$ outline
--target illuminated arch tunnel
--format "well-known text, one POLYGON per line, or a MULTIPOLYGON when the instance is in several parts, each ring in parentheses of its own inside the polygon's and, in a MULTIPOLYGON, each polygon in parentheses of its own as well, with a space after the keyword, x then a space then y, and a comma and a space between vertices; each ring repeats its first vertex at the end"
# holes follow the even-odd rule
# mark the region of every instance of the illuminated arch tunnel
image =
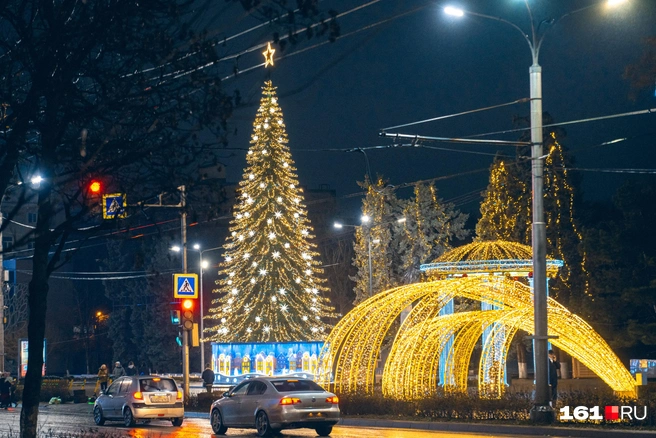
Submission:
MULTIPOLYGON (((456 249, 446 254, 433 264, 424 266, 429 280, 388 290, 363 302, 342 318, 329 335, 322 350, 317 378, 320 383, 333 385, 336 391, 373 393, 379 352, 385 338, 403 310, 412 305, 412 310, 398 329, 383 371, 382 390, 385 395, 399 399, 415 399, 435 394, 440 383, 446 392, 465 392, 471 356, 475 346, 481 338, 483 347, 478 369, 479 397, 500 398, 505 390, 506 357, 514 334, 520 329, 532 335, 534 330, 531 278, 531 250, 528 246, 506 242, 477 242, 456 249), (465 312, 443 312, 454 298, 466 298, 482 302, 481 310, 465 312)), ((579 360, 618 393, 634 396, 636 381, 605 341, 583 320, 552 299, 548 298, 548 329, 552 344, 579 360)), ((553 277, 563 262, 548 260, 548 275, 553 277)))

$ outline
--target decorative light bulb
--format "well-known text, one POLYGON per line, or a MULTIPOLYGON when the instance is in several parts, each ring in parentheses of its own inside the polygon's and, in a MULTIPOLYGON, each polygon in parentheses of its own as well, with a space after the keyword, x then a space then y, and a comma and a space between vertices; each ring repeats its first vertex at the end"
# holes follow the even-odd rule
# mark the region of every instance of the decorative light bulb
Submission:
POLYGON ((259 138, 259 136, 257 135, 255 135, 252 137, 254 141, 257 141, 259 138))
POLYGON ((261 188, 265 188, 266 184, 262 182, 262 183, 259 184, 260 189, 261 188))
POLYGON ((237 233, 235 232, 237 231, 233 231, 231 234, 233 237, 236 236, 237 233))
POLYGON ((248 237, 253 237, 255 233, 253 232, 255 231, 249 231, 248 235, 250 236, 248 237))
POLYGON ((256 322, 260 322, 261 320, 261 319, 258 315, 255 319, 256 322))
POLYGON ((249 326, 249 329, 248 327, 246 331, 249 333, 253 332, 252 331, 252 330, 249 326))
POLYGON ((279 288, 279 292, 281 295, 285 295, 286 294, 286 290, 284 288, 281 288, 280 290, 279 288))
POLYGON ((233 281, 232 280, 228 280, 227 284, 230 285, 234 284, 233 283, 233 281))
POLYGON ((275 295, 271 297, 271 301, 274 302, 278 301, 277 300, 277 298, 275 295))
POLYGON ((278 218, 282 217, 282 213, 280 211, 276 211, 274 214, 275 217, 278 218))
POLYGON ((233 288, 231 292, 233 295, 237 295, 238 293, 238 289, 234 288, 233 288))
POLYGON ((284 166, 285 168, 289 166, 290 165, 286 162, 284 162, 283 164, 283 168, 284 166))
POLYGON ((271 241, 272 240, 276 238, 276 234, 272 232, 268 235, 268 237, 271 241))
POLYGON ((282 203, 283 201, 282 197, 277 197, 276 200, 278 203, 282 203))
POLYGON ((250 254, 248 253, 244 253, 243 257, 244 259, 248 259, 250 256, 250 254))
POLYGON ((260 271, 259 272, 261 276, 263 276, 267 275, 267 270, 265 269, 260 269, 260 271))
POLYGON ((270 327, 268 326, 264 326, 263 330, 268 333, 270 331, 270 327))
POLYGON ((256 283, 256 279, 255 278, 251 278, 250 282, 252 283, 250 284, 254 284, 256 283))
POLYGON ((255 175, 253 174, 249 174, 248 178, 250 179, 248 180, 253 180, 255 179, 255 175))
POLYGON ((269 224, 269 225, 272 223, 272 219, 270 218, 268 219, 267 220, 267 224, 269 224))
POLYGON ((306 321, 308 320, 308 317, 304 315, 302 318, 305 322, 306 321))
POLYGON ((221 318, 221 323, 225 323, 226 322, 226 318, 221 318))
POLYGON ((300 284, 301 282, 301 278, 299 277, 297 277, 295 281, 296 281, 297 284, 300 284))
POLYGON ((229 275, 230 277, 234 277, 235 276, 235 272, 230 272, 229 275))
POLYGON ((284 304, 280 306, 281 310, 284 312, 286 312, 288 309, 288 305, 284 304))
POLYGON ((283 121, 282 120, 278 120, 278 124, 281 125, 283 124, 283 121))
POLYGON ((280 257, 280 252, 276 251, 275 250, 272 254, 273 258, 276 259, 280 257))
POLYGON ((253 267, 257 267, 258 263, 254 261, 252 264, 253 267))
POLYGON ((299 214, 298 213, 294 213, 293 217, 296 218, 300 217, 299 216, 299 214))
POLYGON ((309 269, 307 269, 306 271, 305 269, 305 274, 308 275, 309 275, 313 272, 309 269))
POLYGON ((230 262, 232 261, 232 257, 228 255, 228 256, 225 257, 226 262, 230 262))
POLYGON ((251 151, 250 149, 248 152, 248 155, 252 155, 253 153, 252 149, 251 151))
POLYGON ((290 249, 290 245, 288 242, 284 244, 284 248, 288 249, 289 247, 290 249))

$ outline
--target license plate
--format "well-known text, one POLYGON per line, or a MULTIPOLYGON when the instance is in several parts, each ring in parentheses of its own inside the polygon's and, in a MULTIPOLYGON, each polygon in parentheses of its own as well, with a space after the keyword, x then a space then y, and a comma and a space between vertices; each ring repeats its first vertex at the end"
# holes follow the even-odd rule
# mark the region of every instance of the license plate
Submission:
POLYGON ((156 403, 168 402, 168 396, 160 395, 155 395, 150 397, 150 401, 156 403))

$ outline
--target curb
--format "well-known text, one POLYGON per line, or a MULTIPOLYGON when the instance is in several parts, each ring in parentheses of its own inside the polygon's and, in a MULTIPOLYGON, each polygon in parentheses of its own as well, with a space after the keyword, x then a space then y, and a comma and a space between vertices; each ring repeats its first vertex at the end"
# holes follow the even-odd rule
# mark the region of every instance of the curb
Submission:
MULTIPOLYGON (((639 438, 656 436, 656 431, 650 430, 602 430, 587 428, 571 428, 563 427, 506 425, 475 423, 435 422, 367 419, 341 418, 337 426, 358 427, 366 427, 404 429, 449 432, 460 432, 515 435, 550 436, 592 438, 619 438, 634 437, 639 438)), ((185 411, 185 418, 196 418, 209 419, 209 413, 185 411)))

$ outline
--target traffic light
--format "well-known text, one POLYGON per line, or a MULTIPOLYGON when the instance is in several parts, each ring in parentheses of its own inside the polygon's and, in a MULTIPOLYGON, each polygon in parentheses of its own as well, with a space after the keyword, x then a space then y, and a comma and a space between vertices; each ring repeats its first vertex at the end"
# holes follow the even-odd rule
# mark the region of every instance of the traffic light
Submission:
POLYGON ((90 183, 89 186, 89 190, 90 194, 95 195, 99 195, 102 191, 102 183, 98 180, 93 179, 90 183))
POLYGON ((180 310, 171 310, 170 315, 172 324, 177 325, 181 324, 180 323, 180 310))
POLYGON ((192 330, 194 323, 194 304, 195 304, 193 299, 184 299, 181 304, 182 325, 185 330, 192 330))

